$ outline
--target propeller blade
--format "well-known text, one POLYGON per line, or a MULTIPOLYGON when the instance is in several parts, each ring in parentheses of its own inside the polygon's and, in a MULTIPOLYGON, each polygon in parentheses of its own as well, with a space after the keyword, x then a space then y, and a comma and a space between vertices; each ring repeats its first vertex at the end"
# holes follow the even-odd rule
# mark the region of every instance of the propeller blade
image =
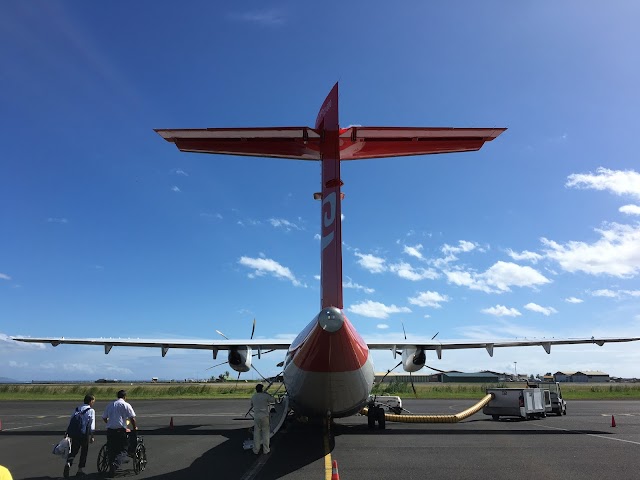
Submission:
POLYGON ((412 389, 415 397, 417 397, 417 393, 412 376, 412 374, 413 373, 409 372, 410 380, 412 389))
POLYGON ((280 362, 275 366, 279 367, 283 367, 284 363, 284 361, 280 362))
POLYGON ((226 339, 229 340, 229 338, 221 332, 219 330, 215 330, 216 332, 217 333, 226 339))
POLYGON ((432 340, 434 340, 439 333, 438 331, 431 339, 432 340))
POLYGON ((391 369, 387 370, 387 371, 378 384, 382 384, 387 375, 397 368, 399 366, 403 363, 402 362, 401 360, 396 366, 391 369))
POLYGON ((208 370, 212 369, 214 368, 228 363, 228 361, 225 361, 210 367, 205 370, 208 370))
POLYGON ((252 368, 256 371, 265 382, 269 383, 269 382, 256 368, 252 363, 251 368, 252 368))
POLYGON ((404 324, 405 323, 401 322, 402 327, 405 341, 407 340, 406 332, 405 329, 404 324))
POLYGON ((271 349, 264 352, 260 352, 260 350, 258 350, 259 353, 252 354, 253 357, 258 356, 260 359, 260 354, 263 355, 270 353, 274 351, 275 351, 275 349, 271 349))
POLYGON ((440 373, 447 373, 447 371, 442 370, 432 367, 429 366, 425 364, 424 366, 432 370, 436 371, 440 373))
POLYGON ((253 320, 253 325, 250 339, 253 339, 254 333, 255 332, 256 322, 255 317, 253 320))
POLYGON ((238 372, 238 375, 236 381, 234 385, 233 391, 235 391, 237 387, 237 385, 239 381, 240 376, 242 372, 238 372))

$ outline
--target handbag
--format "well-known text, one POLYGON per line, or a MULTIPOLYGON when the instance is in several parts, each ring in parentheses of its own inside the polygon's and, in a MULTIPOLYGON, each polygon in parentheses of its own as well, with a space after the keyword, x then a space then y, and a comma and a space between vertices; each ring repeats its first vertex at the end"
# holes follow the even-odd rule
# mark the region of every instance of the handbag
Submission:
POLYGON ((66 460, 67 457, 70 452, 71 448, 71 437, 66 436, 54 446, 52 453, 66 460))

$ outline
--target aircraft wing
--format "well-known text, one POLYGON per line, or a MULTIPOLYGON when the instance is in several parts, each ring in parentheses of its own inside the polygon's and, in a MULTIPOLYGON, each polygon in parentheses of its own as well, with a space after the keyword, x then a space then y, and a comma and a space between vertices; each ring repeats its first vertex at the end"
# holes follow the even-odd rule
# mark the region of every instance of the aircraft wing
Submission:
POLYGON ((370 350, 386 350, 401 349, 405 347, 413 347, 418 346, 426 350, 433 350, 437 352, 439 358, 441 358, 443 350, 449 350, 482 348, 486 349, 490 356, 493 356, 493 352, 494 348, 507 347, 542 346, 547 353, 550 353, 552 345, 595 344, 602 347, 605 343, 614 343, 640 341, 640 337, 620 337, 616 338, 600 337, 592 337, 588 338, 546 339, 506 340, 470 341, 463 340, 455 341, 431 341, 410 343, 406 340, 396 343, 392 343, 387 341, 381 342, 376 341, 370 342, 366 342, 370 350))
MULTIPOLYGON (((479 150, 486 141, 491 141, 504 132, 507 128, 462 128, 440 127, 359 127, 354 126, 339 130, 340 160, 347 160, 472 151, 479 150)), ((322 140, 322 132, 308 127, 258 127, 252 128, 163 129, 154 130, 166 140, 175 144, 179 150, 187 152, 268 157, 309 160, 320 160, 320 147, 322 140)))
POLYGON ((349 160, 444 153, 462 152, 479 150, 486 141, 490 141, 498 137, 507 128, 461 128, 439 127, 361 127, 353 126, 340 131, 340 160, 349 160))
POLYGON ((63 338, 65 337, 54 338, 12 337, 13 340, 30 343, 48 343, 55 347, 62 344, 89 345, 102 345, 105 349, 105 353, 109 353, 112 347, 116 346, 121 347, 142 347, 157 348, 161 349, 163 358, 170 348, 205 350, 210 350, 214 352, 214 359, 219 350, 227 350, 237 347, 241 347, 248 346, 254 348, 265 350, 288 350, 290 343, 280 340, 266 339, 212 340, 183 340, 161 339, 156 340, 142 339, 90 338, 63 338))

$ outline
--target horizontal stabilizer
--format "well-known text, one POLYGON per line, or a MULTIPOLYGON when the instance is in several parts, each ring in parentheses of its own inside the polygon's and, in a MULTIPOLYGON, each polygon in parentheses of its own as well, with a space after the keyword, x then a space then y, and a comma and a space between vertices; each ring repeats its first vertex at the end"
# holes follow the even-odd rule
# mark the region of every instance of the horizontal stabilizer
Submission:
MULTIPOLYGON (((436 127, 351 127, 340 130, 339 141, 340 160, 349 160, 471 151, 479 150, 486 141, 491 141, 504 132, 506 128, 458 128, 436 127)), ((308 127, 258 127, 252 128, 165 129, 159 129, 155 131, 166 140, 175 144, 179 150, 187 152, 269 157, 308 160, 320 160, 322 132, 308 127)))

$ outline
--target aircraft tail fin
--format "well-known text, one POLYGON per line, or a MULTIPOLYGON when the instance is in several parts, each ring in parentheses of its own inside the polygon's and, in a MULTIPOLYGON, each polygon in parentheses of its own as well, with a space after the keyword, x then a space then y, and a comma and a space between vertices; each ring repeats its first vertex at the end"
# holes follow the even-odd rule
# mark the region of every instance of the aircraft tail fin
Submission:
POLYGON ((338 117, 339 119, 338 104, 338 83, 336 83, 324 101, 317 116, 315 126, 315 130, 326 130, 337 131, 339 128, 339 124, 338 117))

